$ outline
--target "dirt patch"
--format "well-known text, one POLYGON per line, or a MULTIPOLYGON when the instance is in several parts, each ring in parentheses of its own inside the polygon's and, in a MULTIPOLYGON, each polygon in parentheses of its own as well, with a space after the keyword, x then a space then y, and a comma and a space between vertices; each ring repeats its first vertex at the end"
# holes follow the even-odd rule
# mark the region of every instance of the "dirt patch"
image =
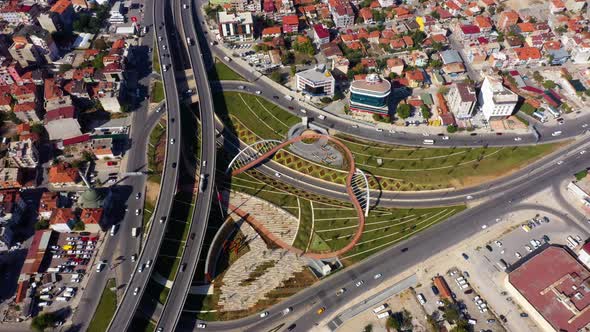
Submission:
POLYGON ((146 190, 145 197, 146 195, 146 200, 154 205, 155 205, 158 195, 160 188, 160 184, 152 181, 147 181, 146 186, 146 190))

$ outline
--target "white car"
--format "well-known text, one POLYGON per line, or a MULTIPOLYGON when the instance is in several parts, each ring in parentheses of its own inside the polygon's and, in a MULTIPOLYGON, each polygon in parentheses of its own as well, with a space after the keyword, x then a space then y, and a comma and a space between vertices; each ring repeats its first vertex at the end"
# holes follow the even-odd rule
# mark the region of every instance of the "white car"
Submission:
POLYGON ((584 128, 588 127, 588 124, 584 124, 583 123, 582 128, 584 128))
POLYGON ((146 263, 146 268, 149 268, 152 262, 152 260, 148 260, 146 263))
POLYGON ((581 152, 580 150, 580 155, 582 155, 586 153, 586 150, 582 150, 581 152))
POLYGON ((175 143, 175 139, 173 138, 171 139, 170 140, 170 144, 174 144, 175 143))
POLYGON ((140 215, 140 209, 136 209, 135 211, 135 215, 138 216, 140 215))
POLYGON ((563 164, 563 160, 559 160, 558 162, 557 160, 557 165, 562 165, 563 164))
POLYGON ((142 272, 144 268, 144 264, 141 264, 138 269, 138 273, 141 273, 142 272))
POLYGON ((449 136, 443 136, 442 139, 445 140, 449 140, 449 136))
POLYGON ((281 177, 281 174, 279 172, 275 172, 275 176, 279 178, 281 177))
POLYGON ((382 132, 384 130, 381 128, 376 128, 377 133, 378 132, 382 132))
POLYGON ((521 137, 518 137, 514 138, 514 141, 520 141, 523 139, 521 137))
POLYGON ((426 137, 430 136, 429 135, 429 133, 423 132, 422 135, 426 137))
POLYGON ((502 243, 501 242, 496 240, 494 243, 499 247, 502 247, 502 243))
POLYGON ((139 291, 139 287, 136 287, 133 292, 133 295, 136 296, 137 296, 137 295, 139 291))
POLYGON ((260 95, 261 93, 260 89, 259 91, 258 89, 256 92, 257 95, 260 95))
POLYGON ((363 280, 359 280, 356 284, 355 282, 355 286, 358 287, 362 286, 364 283, 364 281, 363 280))
POLYGON ((266 311, 260 314, 260 318, 263 318, 268 316, 270 314, 268 313, 270 312, 266 311))
POLYGON ((382 277, 382 275, 383 274, 379 273, 375 275, 374 274, 374 279, 378 279, 382 277))
POLYGON ((202 323, 198 323, 196 326, 197 328, 202 329, 206 328, 206 324, 202 323))
POLYGON ((515 256, 520 259, 521 257, 522 259, 522 256, 519 252, 515 252, 515 256))
POLYGON ((525 248, 528 252, 532 252, 532 248, 530 246, 526 245, 525 244, 525 248))

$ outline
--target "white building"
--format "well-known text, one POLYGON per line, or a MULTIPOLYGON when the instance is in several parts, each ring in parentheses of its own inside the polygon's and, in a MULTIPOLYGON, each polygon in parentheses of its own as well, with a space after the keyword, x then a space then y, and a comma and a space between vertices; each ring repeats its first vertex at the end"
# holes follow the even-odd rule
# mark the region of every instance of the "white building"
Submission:
POLYGON ((231 13, 223 12, 218 13, 219 34, 223 39, 231 41, 253 41, 254 33, 254 29, 252 13, 248 12, 231 13))
POLYGON ((297 91, 301 91, 306 94, 316 97, 333 97, 335 90, 335 80, 329 71, 325 69, 325 66, 315 66, 317 67, 296 73, 296 85, 297 91))
POLYGON ((474 87, 473 87, 466 83, 460 83, 456 84, 450 91, 447 97, 448 104, 449 108, 456 118, 461 120, 468 119, 472 117, 474 112, 477 99, 474 87))
POLYGON ((479 95, 479 101, 483 114, 487 120, 494 119, 504 118, 512 115, 519 98, 515 93, 503 86, 501 79, 485 76, 479 95))

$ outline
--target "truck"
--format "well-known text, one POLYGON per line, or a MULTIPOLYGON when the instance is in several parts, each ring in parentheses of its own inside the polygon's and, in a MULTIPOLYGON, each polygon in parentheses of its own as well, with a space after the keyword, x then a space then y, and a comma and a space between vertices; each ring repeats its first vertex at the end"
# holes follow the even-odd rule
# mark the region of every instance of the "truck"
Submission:
POLYGON ((377 307, 372 310, 374 314, 376 314, 382 311, 387 308, 387 304, 383 304, 377 307))
POLYGON ((388 310, 384 312, 377 315, 377 318, 380 319, 386 318, 391 316, 392 314, 391 310, 388 310))
POLYGON ((132 228, 132 237, 137 237, 139 233, 139 227, 136 227, 132 228))

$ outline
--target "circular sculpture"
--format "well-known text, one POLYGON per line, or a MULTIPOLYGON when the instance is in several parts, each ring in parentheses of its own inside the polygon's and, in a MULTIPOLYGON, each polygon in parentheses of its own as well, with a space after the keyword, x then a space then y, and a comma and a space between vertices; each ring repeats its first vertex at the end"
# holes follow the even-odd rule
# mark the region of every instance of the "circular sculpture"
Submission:
POLYGON ((229 208, 235 213, 239 215, 247 221, 258 231, 269 240, 281 248, 294 252, 313 259, 324 259, 337 257, 351 250, 356 244, 360 238, 364 229, 365 223, 365 216, 361 205, 352 188, 352 182, 355 172, 355 165, 353 156, 348 147, 338 140, 328 135, 307 132, 292 138, 277 145, 259 156, 250 162, 232 171, 232 175, 237 175, 255 166, 273 155, 280 150, 291 144, 307 139, 320 139, 327 140, 339 146, 345 154, 348 164, 348 172, 346 180, 346 191, 357 213, 359 221, 359 226, 351 241, 344 247, 335 251, 325 253, 309 252, 305 252, 286 243, 274 235, 264 227, 264 225, 258 222, 246 212, 236 207, 230 205, 229 208))

